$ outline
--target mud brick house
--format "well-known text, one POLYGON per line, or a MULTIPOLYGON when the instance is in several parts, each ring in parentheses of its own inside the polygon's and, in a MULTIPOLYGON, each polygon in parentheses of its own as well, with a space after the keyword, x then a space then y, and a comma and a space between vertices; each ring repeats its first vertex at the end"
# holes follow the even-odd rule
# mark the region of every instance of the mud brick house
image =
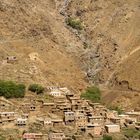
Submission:
POLYGON ((140 130, 140 122, 136 122, 135 124, 135 128, 138 130, 140 130))
POLYGON ((75 118, 75 113, 71 111, 69 112, 65 112, 64 115, 65 115, 64 118, 66 124, 70 124, 74 122, 75 118))
POLYGON ((15 63, 17 61, 17 57, 15 56, 8 56, 7 59, 7 63, 15 63))
POLYGON ((120 131, 120 126, 119 125, 111 124, 109 125, 105 125, 106 132, 109 133, 119 133, 120 131))
POLYGON ((64 104, 57 104, 57 108, 58 108, 64 112, 71 111, 71 104, 67 103, 62 103, 64 104))
POLYGON ((50 118, 45 118, 44 121, 44 126, 47 127, 52 127, 53 125, 52 119, 50 118))
POLYGON ((59 89, 59 86, 48 86, 47 89, 49 91, 55 90, 59 89))
POLYGON ((64 122, 63 119, 52 119, 53 127, 60 127, 64 126, 64 122))
POLYGON ((31 111, 35 111, 36 109, 36 105, 32 103, 25 103, 21 105, 21 109, 26 112, 31 111))
POLYGON ((48 140, 66 140, 66 137, 64 133, 62 132, 50 132, 49 135, 48 140))
POLYGON ((27 113, 23 113, 22 116, 22 118, 27 119, 29 118, 29 114, 27 113))
POLYGON ((27 119, 19 118, 17 118, 16 123, 16 125, 21 126, 25 126, 27 123, 27 119))
POLYGON ((59 97, 57 98, 61 97, 66 96, 66 93, 59 89, 54 89, 50 91, 49 94, 50 95, 54 97, 59 97))
POLYGON ((118 112, 113 110, 107 110, 106 114, 105 112, 105 117, 108 119, 118 117, 118 112))
POLYGON ((98 136, 102 134, 103 129, 101 128, 104 126, 97 124, 91 124, 89 123, 86 128, 86 133, 88 133, 92 135, 98 135, 98 136))
POLYGON ((0 121, 1 123, 6 122, 14 121, 15 119, 15 112, 0 112, 0 121))
POLYGON ((112 122, 112 123, 120 125, 121 124, 120 119, 119 117, 113 117, 115 118, 110 118, 110 122, 112 122))
POLYGON ((63 87, 58 89, 62 92, 63 92, 64 95, 70 95, 71 93, 71 92, 67 87, 63 87))
POLYGON ((48 112, 52 110, 54 108, 56 108, 56 104, 52 102, 50 103, 43 103, 42 107, 43 109, 48 110, 48 112))
POLYGON ((126 112, 125 114, 129 116, 131 118, 136 119, 136 121, 140 121, 140 112, 130 111, 132 112, 126 112))
MULTIPOLYGON (((83 101, 80 99, 78 98, 80 97, 73 97, 70 99, 72 107, 72 111, 81 110, 82 108, 83 101)), ((83 106, 85 107, 84 104, 83 106)))
POLYGON ((126 119, 125 120, 125 126, 130 127, 134 127, 136 122, 137 122, 137 119, 135 118, 128 118, 126 119))
POLYGON ((87 116, 83 113, 77 112, 75 114, 75 124, 77 128, 82 129, 86 127, 88 122, 87 120, 87 116))
POLYGON ((88 122, 92 124, 97 124, 104 125, 105 121, 103 116, 89 116, 88 118, 88 122))
POLYGON ((121 127, 125 127, 126 119, 130 118, 129 117, 128 115, 121 114, 123 115, 119 115, 120 121, 120 125, 121 127))
POLYGON ((106 107, 102 105, 99 103, 94 103, 88 102, 91 107, 93 108, 94 112, 94 114, 99 116, 100 115, 105 116, 105 115, 107 111, 106 107))
POLYGON ((24 133, 22 137, 23 140, 48 140, 48 139, 47 135, 43 135, 42 133, 24 133))

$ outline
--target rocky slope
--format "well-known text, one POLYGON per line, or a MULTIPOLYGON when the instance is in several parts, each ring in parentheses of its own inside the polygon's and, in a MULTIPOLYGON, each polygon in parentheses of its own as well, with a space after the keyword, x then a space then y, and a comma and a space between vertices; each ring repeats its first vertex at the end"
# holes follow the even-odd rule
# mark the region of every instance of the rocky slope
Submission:
MULTIPOLYGON (((85 1, 77 0, 12 0, 1 0, 0 3, 0 64, 0 79, 13 79, 17 81, 29 83, 32 82, 39 82, 45 85, 57 85, 57 84, 65 86, 78 90, 82 90, 90 83, 99 84, 105 93, 104 96, 105 101, 110 99, 114 96, 113 101, 120 103, 124 96, 120 96, 120 102, 115 95, 123 92, 121 95, 140 91, 140 76, 139 72, 140 68, 139 58, 140 52, 139 45, 140 47, 140 4, 139 0, 96 0, 87 0, 85 1), (65 21, 69 16, 75 19, 79 19, 83 25, 83 31, 78 31, 67 26, 65 21), (7 56, 16 56, 18 60, 15 64, 8 64, 4 61, 7 56), (109 89, 113 90, 114 94, 110 93, 109 89)), ((140 99, 140 97, 138 93, 138 99, 140 99)))

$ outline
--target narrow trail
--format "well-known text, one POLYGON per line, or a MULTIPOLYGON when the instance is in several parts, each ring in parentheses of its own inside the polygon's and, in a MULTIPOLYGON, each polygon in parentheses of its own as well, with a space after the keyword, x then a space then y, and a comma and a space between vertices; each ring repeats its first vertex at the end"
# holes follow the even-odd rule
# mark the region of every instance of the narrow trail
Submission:
POLYGON ((116 68, 112 73, 112 75, 111 73, 106 83, 105 82, 105 86, 108 86, 110 81, 111 81, 111 80, 113 76, 116 72, 119 65, 121 64, 131 56, 136 53, 136 52, 140 50, 140 46, 138 46, 138 47, 127 54, 121 58, 121 59, 116 68))

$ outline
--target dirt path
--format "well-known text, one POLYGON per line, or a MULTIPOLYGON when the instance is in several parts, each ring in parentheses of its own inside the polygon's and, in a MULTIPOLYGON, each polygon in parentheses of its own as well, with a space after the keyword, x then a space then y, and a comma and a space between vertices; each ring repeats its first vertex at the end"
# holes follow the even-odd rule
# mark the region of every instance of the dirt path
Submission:
POLYGON ((118 66, 121 64, 127 59, 138 51, 140 50, 140 46, 138 46, 138 47, 127 54, 123 57, 121 58, 120 62, 119 62, 117 67, 116 68, 112 73, 111 75, 110 73, 110 75, 106 83, 105 82, 105 86, 107 86, 115 73, 116 73, 118 66))

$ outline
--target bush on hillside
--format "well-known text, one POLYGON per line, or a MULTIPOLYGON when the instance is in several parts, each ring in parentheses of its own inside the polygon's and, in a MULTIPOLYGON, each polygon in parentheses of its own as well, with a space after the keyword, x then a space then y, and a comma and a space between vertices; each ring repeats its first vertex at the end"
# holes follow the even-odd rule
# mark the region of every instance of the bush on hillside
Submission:
POLYGON ((139 139, 140 137, 140 131, 134 128, 124 128, 123 131, 123 133, 127 138, 132 139, 139 139))
POLYGON ((103 140, 112 140, 112 137, 108 135, 103 135, 103 140))
POLYGON ((98 88, 94 86, 90 87, 88 87, 85 92, 81 94, 81 98, 83 98, 89 100, 93 102, 100 102, 101 98, 101 93, 99 89, 100 88, 98 88))
POLYGON ((76 19, 69 17, 71 18, 68 18, 66 22, 68 26, 70 26, 75 29, 80 30, 84 29, 83 28, 82 23, 80 20, 76 19))
POLYGON ((16 84, 15 82, 9 81, 0 81, 0 96, 4 96, 6 98, 23 98, 24 97, 26 88, 24 84, 16 84))
POLYGON ((120 107, 116 106, 112 106, 108 108, 111 110, 114 110, 118 112, 119 115, 123 113, 123 111, 120 107))
POLYGON ((45 92, 44 91, 44 87, 40 86, 42 85, 35 84, 31 84, 28 89, 29 91, 34 92, 38 94, 45 92))

